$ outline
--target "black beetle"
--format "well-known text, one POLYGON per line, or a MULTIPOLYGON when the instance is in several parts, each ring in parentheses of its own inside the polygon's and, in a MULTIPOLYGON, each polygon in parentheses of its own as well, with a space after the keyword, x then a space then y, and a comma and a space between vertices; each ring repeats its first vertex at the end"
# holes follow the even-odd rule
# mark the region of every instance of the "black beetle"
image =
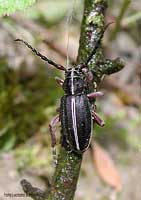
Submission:
POLYGON ((90 55, 85 63, 82 63, 74 67, 68 69, 61 65, 54 62, 43 55, 30 45, 26 42, 20 39, 16 39, 15 41, 19 41, 25 44, 29 48, 38 56, 43 60, 47 62, 55 67, 60 70, 65 71, 65 79, 64 81, 57 77, 56 80, 62 87, 66 94, 61 98, 61 101, 59 111, 59 115, 53 118, 49 126, 50 131, 52 140, 52 146, 54 150, 54 155, 56 154, 55 151, 56 140, 55 135, 55 131, 54 127, 57 122, 61 121, 62 135, 62 143, 65 148, 73 151, 77 153, 82 153, 89 147, 91 136, 92 119, 98 124, 103 127, 104 123, 96 113, 94 109, 95 105, 92 103, 91 99, 95 99, 97 96, 101 96, 103 94, 100 92, 95 92, 88 94, 89 88, 89 84, 88 82, 93 80, 89 80, 88 75, 89 73, 93 76, 92 70, 88 70, 88 63, 92 58, 99 46, 104 33, 104 32, 110 23, 106 25, 101 34, 98 41, 95 46, 90 55))
POLYGON ((96 122, 97 122, 102 126, 104 125, 103 120, 102 122, 94 111, 92 111, 92 106, 90 102, 90 98, 94 98, 97 96, 101 96, 102 94, 101 92, 97 92, 89 94, 87 94, 88 90, 86 81, 85 81, 81 65, 80 67, 72 68, 71 68, 66 71, 65 78, 63 85, 62 85, 65 92, 65 95, 61 98, 60 113, 60 118, 62 130, 62 133, 70 147, 70 149, 78 153, 81 153, 85 151, 88 147, 90 142, 91 134, 92 123, 92 119, 94 116, 96 122))

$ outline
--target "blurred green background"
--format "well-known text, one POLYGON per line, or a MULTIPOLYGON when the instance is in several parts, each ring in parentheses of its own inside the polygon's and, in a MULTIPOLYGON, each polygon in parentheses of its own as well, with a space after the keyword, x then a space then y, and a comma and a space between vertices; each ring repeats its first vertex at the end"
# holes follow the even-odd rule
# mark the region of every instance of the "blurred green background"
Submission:
MULTIPOLYGON (((44 54, 56 62, 66 66, 68 31, 69 33, 69 52, 70 62, 75 62, 79 45, 79 38, 81 23, 83 12, 83 1, 77 0, 74 6, 71 24, 67 24, 69 12, 72 8, 72 3, 66 0, 40 0, 32 7, 8 16, 4 16, 0 18, 0 116, 0 176, 3 177, 0 181, 0 197, 4 197, 4 192, 15 192, 19 186, 19 180, 23 177, 28 176, 28 179, 40 186, 45 187, 48 177, 49 180, 54 170, 52 163, 51 144, 48 125, 52 117, 56 115, 56 109, 59 105, 60 98, 63 94, 62 88, 58 86, 54 78, 58 76, 63 78, 63 74, 34 56, 31 51, 21 44, 14 42, 15 38, 22 38, 31 44, 44 54)), ((104 97, 97 100, 97 106, 98 112, 104 119, 106 124, 104 128, 94 127, 94 131, 93 137, 110 156, 119 172, 122 182, 122 189, 118 197, 115 191, 107 184, 103 184, 102 178, 95 170, 95 165, 92 160, 92 156, 89 150, 85 154, 75 199, 78 200, 101 200, 114 198, 123 200, 128 199, 141 200, 140 190, 141 180, 140 174, 141 168, 141 112, 141 39, 140 35, 141 25, 141 6, 140 1, 136 0, 130 3, 128 7, 124 9, 124 14, 120 20, 120 24, 115 33, 115 26, 112 26, 106 33, 103 40, 103 46, 105 57, 114 58, 120 56, 126 61, 126 67, 120 72, 104 79, 99 89, 105 93, 104 97)), ((106 23, 110 21, 117 21, 123 8, 123 1, 109 1, 109 7, 106 13, 106 23)), ((59 148, 60 128, 58 124, 57 133, 58 142, 57 149, 59 148)))

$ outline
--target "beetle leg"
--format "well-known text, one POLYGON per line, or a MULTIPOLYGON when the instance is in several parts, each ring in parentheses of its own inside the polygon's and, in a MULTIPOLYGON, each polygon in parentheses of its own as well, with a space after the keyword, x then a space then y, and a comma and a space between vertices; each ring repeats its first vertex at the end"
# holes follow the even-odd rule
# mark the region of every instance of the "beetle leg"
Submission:
POLYGON ((89 98, 93 98, 91 99, 98 97, 103 96, 103 93, 101 92, 92 92, 94 93, 87 94, 88 99, 89 98))
POLYGON ((56 82, 61 86, 63 85, 64 81, 64 80, 58 77, 55 77, 56 82))
POLYGON ((57 162, 56 149, 55 147, 56 143, 56 138, 55 133, 56 129, 54 129, 55 125, 59 122, 60 118, 59 119, 59 114, 55 116, 51 121, 49 125, 49 129, 51 137, 52 147, 53 159, 56 166, 57 162))
POLYGON ((92 113, 92 117, 95 122, 100 126, 102 127, 106 124, 105 123, 98 115, 94 110, 92 113))

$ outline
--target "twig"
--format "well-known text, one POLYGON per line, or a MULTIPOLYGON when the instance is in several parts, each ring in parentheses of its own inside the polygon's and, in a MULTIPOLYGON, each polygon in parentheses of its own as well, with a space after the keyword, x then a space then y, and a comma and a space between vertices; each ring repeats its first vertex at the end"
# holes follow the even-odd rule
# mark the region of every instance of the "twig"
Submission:
POLYGON ((30 182, 29 182, 25 179, 24 178, 21 182, 22 187, 24 192, 25 192, 27 196, 29 196, 35 200, 42 200, 46 199, 47 195, 47 192, 45 192, 38 188, 32 186, 30 182))
POLYGON ((141 12, 140 11, 138 12, 133 14, 123 19, 122 24, 123 27, 128 27, 132 24, 136 23, 137 21, 141 20, 141 12))
POLYGON ((115 27, 109 38, 110 42, 111 41, 115 38, 117 34, 119 29, 120 29, 120 25, 124 15, 127 9, 130 4, 131 1, 129 0, 124 0, 120 10, 119 14, 117 18, 115 27))

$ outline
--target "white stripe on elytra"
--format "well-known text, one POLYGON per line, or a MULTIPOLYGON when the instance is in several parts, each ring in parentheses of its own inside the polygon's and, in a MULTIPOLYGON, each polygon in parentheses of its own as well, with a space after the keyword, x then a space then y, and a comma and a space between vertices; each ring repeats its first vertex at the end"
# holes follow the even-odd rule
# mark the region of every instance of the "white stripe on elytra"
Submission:
POLYGON ((72 97, 71 101, 71 105, 72 115, 73 127, 75 139, 77 150, 80 150, 78 138, 77 128, 76 117, 76 112, 75 101, 75 97, 72 97))
POLYGON ((74 69, 72 69, 71 74, 71 92, 73 96, 74 94, 74 69))
MULTIPOLYGON (((80 150, 78 138, 77 126, 76 117, 76 110, 75 101, 75 97, 72 96, 71 103, 72 118, 73 124, 73 128, 75 140, 76 146, 78 151, 79 150, 80 150)), ((72 69, 71 74, 71 92, 73 96, 74 94, 74 69, 72 69)))

